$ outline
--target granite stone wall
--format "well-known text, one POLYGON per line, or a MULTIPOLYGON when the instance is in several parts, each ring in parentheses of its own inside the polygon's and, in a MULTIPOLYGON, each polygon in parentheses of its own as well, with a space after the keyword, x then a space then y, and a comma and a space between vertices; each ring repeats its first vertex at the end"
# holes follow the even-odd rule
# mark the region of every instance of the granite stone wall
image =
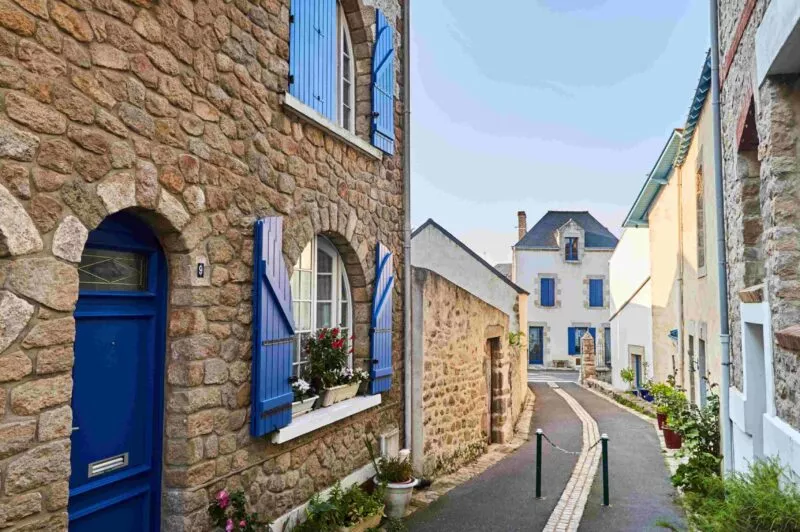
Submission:
POLYGON ((136 213, 152 226, 167 255, 169 273, 162 522, 164 531, 208 530, 205 507, 216 489, 243 486, 254 509, 265 518, 275 518, 369 461, 362 436, 402 427, 402 141, 400 0, 341 0, 351 29, 356 60, 356 134, 368 141, 370 122, 370 66, 376 3, 385 9, 395 30, 397 155, 376 158, 287 112, 281 101, 288 79, 289 0, 0 0, 0 478, 0 526, 24 530, 66 530, 67 520, 75 304, 79 295, 77 267, 88 234, 108 215, 122 210, 136 213), (252 227, 257 217, 284 216, 284 257, 290 266, 315 234, 327 234, 344 257, 353 292, 356 358, 366 359, 376 243, 383 240, 395 253, 394 342, 394 383, 380 406, 280 446, 249 437, 251 342, 252 227), (207 263, 210 274, 199 280, 192 273, 197 262, 207 263))
POLYGON ((526 372, 524 361, 508 343, 507 333, 510 329, 510 317, 430 270, 414 268, 414 283, 423 283, 423 326, 424 376, 423 391, 425 472, 434 473, 452 470, 482 453, 489 443, 506 443, 512 435, 516 413, 513 404, 522 404, 527 391, 519 385, 519 372, 526 372))

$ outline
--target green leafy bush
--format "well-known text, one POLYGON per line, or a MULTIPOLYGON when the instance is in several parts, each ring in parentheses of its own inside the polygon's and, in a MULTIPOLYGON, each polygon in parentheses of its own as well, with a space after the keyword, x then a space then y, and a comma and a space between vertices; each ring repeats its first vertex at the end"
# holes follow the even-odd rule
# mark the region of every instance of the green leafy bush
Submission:
POLYGON ((624 382, 628 384, 629 388, 631 387, 633 382, 634 382, 635 376, 634 370, 631 368, 624 368, 620 370, 620 376, 624 382))
POLYGON ((382 456, 377 459, 372 444, 369 439, 365 437, 365 441, 370 458, 376 470, 378 480, 382 483, 404 483, 413 480, 413 467, 409 460, 404 457, 388 457, 382 456))
POLYGON ((384 504, 383 502, 384 494, 380 485, 372 493, 368 493, 356 484, 344 491, 338 482, 332 489, 328 498, 323 501, 319 494, 315 494, 309 502, 306 512, 306 520, 292 529, 296 532, 335 532, 341 528, 354 525, 366 518, 382 513, 384 504))
POLYGON ((800 532, 800 490, 788 481, 781 485, 782 467, 774 460, 754 462, 747 473, 732 474, 724 480, 717 476, 711 476, 705 479, 703 489, 698 492, 686 492, 686 502, 690 509, 689 519, 692 526, 703 532, 749 532, 754 531, 777 532, 800 532))
POLYGON ((701 495, 707 487, 706 479, 720 474, 721 459, 720 446, 719 397, 715 394, 708 396, 706 405, 702 408, 693 405, 687 406, 679 416, 668 418, 671 428, 681 434, 683 442, 682 447, 678 452, 678 456, 685 459, 678 467, 676 472, 672 479, 673 484, 685 491, 690 491, 701 495))

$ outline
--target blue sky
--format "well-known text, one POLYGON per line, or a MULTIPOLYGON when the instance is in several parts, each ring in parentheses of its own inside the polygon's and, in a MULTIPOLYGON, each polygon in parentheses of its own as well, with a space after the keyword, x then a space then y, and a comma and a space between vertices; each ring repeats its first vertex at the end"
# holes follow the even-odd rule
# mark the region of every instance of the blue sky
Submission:
POLYGON ((419 226, 430 216, 491 262, 510 261, 510 246, 516 242, 516 211, 526 210, 529 228, 549 209, 589 210, 615 234, 672 129, 683 125, 709 44, 707 0, 499 0, 492 2, 473 0, 415 0, 412 9, 412 226, 419 226))

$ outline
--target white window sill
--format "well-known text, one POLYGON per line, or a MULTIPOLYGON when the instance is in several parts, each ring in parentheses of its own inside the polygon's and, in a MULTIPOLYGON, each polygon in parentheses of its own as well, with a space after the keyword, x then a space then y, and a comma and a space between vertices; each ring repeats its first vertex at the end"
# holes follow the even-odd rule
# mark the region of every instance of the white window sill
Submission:
POLYGON ((348 130, 336 124, 324 116, 289 93, 283 94, 283 106, 290 112, 303 120, 323 129, 345 143, 364 154, 376 160, 381 160, 383 152, 348 130))
POLYGON ((289 425, 273 433, 271 439, 273 443, 279 444, 287 442, 368 409, 381 404, 381 394, 360 396, 323 408, 319 409, 293 419, 289 425))

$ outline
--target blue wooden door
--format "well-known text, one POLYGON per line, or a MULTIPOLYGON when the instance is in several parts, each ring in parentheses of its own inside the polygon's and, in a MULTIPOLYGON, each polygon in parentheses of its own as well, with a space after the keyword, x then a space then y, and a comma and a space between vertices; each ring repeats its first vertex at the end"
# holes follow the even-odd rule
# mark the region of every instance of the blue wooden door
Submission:
POLYGON ((71 462, 69 502, 69 530, 75 532, 159 531, 160 504, 165 318, 165 260, 157 240, 147 225, 130 214, 118 214, 108 218, 90 234, 80 265, 80 294, 75 313, 76 325, 71 462))
POLYGON ((543 365, 543 327, 529 327, 529 340, 528 344, 529 356, 529 364, 539 365, 543 365))
POLYGON ((635 388, 637 389, 641 388, 642 384, 642 370, 641 355, 634 355, 635 382, 635 388))

